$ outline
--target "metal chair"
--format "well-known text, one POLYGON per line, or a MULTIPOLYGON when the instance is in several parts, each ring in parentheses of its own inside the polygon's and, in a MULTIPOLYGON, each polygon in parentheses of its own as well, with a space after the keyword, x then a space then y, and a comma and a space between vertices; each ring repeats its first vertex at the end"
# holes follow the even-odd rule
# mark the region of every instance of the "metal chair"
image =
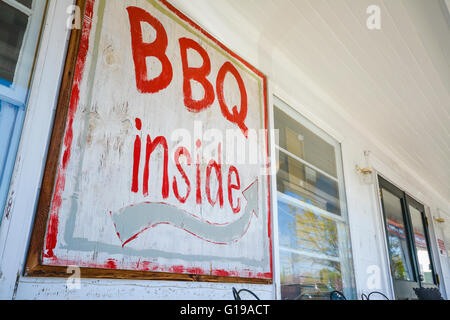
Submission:
POLYGON ((330 300, 347 300, 345 296, 342 292, 338 291, 335 290, 330 293, 330 300))
POLYGON ((254 293, 251 291, 247 289, 242 289, 238 291, 237 290, 237 289, 233 287, 232 289, 233 295, 235 300, 242 300, 240 296, 241 292, 245 292, 249 293, 255 297, 257 299, 255 300, 260 300, 258 296, 254 293))
POLYGON ((423 288, 414 288, 414 291, 419 300, 444 300, 438 288, 425 288, 421 287, 423 288))
POLYGON ((375 291, 371 292, 367 295, 363 293, 361 295, 361 299, 364 300, 370 300, 370 297, 375 294, 381 295, 383 297, 387 300, 390 300, 386 295, 378 291, 375 291))
MULTIPOLYGON (((330 293, 330 300, 347 300, 345 296, 342 292, 338 291, 335 290, 330 293)), ((371 296, 376 295, 380 295, 386 299, 386 300, 390 300, 389 299, 386 295, 381 292, 377 291, 372 291, 374 292, 371 292, 367 295, 363 293, 362 292, 361 299, 362 300, 370 300, 371 296)))

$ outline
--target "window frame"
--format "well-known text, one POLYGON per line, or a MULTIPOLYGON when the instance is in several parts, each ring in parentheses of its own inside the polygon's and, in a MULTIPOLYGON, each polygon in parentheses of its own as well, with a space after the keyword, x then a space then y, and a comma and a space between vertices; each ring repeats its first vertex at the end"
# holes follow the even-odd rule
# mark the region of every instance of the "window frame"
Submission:
MULTIPOLYGON (((345 224, 348 232, 346 236, 350 249, 347 255, 351 257, 348 266, 352 271, 351 278, 351 284, 355 297, 358 291, 356 280, 356 270, 355 266, 349 214, 348 209, 348 203, 343 159, 344 147, 342 143, 342 139, 330 133, 315 122, 311 120, 300 111, 295 108, 296 104, 286 102, 279 94, 280 89, 273 89, 278 87, 272 83, 269 86, 269 108, 270 148, 272 171, 273 175, 272 182, 271 191, 273 195, 272 207, 273 223, 272 221, 273 239, 274 243, 273 248, 274 277, 275 291, 275 298, 281 301, 281 285, 280 268, 281 270, 280 248, 278 219, 279 215, 278 204, 280 193, 278 192, 277 179, 277 167, 279 148, 276 140, 275 127, 275 111, 277 107, 286 114, 335 148, 335 156, 337 177, 333 180, 337 180, 339 191, 339 197, 341 205, 341 214, 339 215, 328 212, 322 212, 323 216, 345 224)), ((297 203, 302 201, 286 195, 282 194, 283 199, 297 203)), ((303 160, 299 162, 316 170, 314 165, 310 164, 303 160)), ((309 205, 303 201, 300 207, 305 207, 309 205)), ((321 208, 314 207, 315 212, 321 208)), ((342 260, 342 255, 340 254, 338 259, 342 260)), ((321 174, 324 171, 319 169, 321 174)))

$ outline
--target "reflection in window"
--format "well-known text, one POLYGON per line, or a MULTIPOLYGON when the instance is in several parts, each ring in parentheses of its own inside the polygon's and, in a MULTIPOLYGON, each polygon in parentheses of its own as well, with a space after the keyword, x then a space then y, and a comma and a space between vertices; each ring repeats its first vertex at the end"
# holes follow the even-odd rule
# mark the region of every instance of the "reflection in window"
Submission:
POLYGON ((280 152, 279 157, 279 170, 277 176, 277 185, 279 191, 296 198, 302 201, 306 201, 311 203, 317 207, 332 213, 340 215, 340 210, 339 187, 337 181, 326 176, 305 165, 286 154, 280 152))
POLYGON ((410 253, 408 246, 408 242, 403 215, 401 199, 383 188, 382 190, 383 196, 383 202, 386 218, 390 254, 391 256, 392 271, 393 271, 395 280, 402 280, 413 281, 414 279, 412 269, 410 253))
POLYGON ((339 257, 339 255, 337 221, 313 213, 311 210, 292 205, 280 201, 278 202, 279 222, 279 242, 280 246, 313 253, 318 253, 334 257, 339 257))
POLYGON ((279 135, 279 147, 289 151, 293 154, 337 179, 337 168, 335 158, 335 147, 313 132, 305 126, 277 107, 275 110, 275 127, 280 128, 279 135))
POLYGON ((0 84, 10 86, 13 82, 15 73, 24 36, 28 22, 28 16, 5 3, 0 1, 0 84))
POLYGON ((418 260, 420 274, 423 276, 423 282, 429 284, 434 284, 433 273, 427 239, 426 240, 424 228, 424 223, 422 215, 422 212, 411 206, 409 208, 414 234, 414 241, 416 249, 418 260))
POLYGON ((335 290, 343 291, 343 284, 342 273, 339 262, 308 257, 284 251, 280 251, 280 257, 281 269, 280 274, 282 286, 281 291, 283 299, 296 300, 307 299, 324 300, 328 300, 331 292, 335 290))
POLYGON ((282 102, 278 100, 274 112, 275 128, 279 134, 279 140, 276 146, 278 162, 277 182, 278 196, 278 227, 280 254, 281 299, 329 299, 330 292, 336 290, 341 291, 350 299, 354 297, 354 283, 351 250, 346 214, 345 192, 343 182, 339 143, 321 131, 282 102))

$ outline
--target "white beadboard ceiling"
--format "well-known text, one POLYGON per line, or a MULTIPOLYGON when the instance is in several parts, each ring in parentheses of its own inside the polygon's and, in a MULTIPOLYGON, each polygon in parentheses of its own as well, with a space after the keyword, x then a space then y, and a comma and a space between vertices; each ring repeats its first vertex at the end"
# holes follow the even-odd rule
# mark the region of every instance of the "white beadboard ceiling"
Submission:
MULTIPOLYGON (((250 54, 246 56, 245 46, 255 45, 266 50, 274 47, 288 57, 290 63, 300 70, 341 109, 393 154, 450 203, 450 23, 447 0, 188 0, 174 0, 170 1, 227 44, 227 34, 238 34, 243 47, 231 48, 255 64, 250 54), (366 28, 367 10, 368 5, 378 5, 381 10, 381 30, 371 31, 366 28)), ((269 74, 269 70, 261 70, 269 74)))

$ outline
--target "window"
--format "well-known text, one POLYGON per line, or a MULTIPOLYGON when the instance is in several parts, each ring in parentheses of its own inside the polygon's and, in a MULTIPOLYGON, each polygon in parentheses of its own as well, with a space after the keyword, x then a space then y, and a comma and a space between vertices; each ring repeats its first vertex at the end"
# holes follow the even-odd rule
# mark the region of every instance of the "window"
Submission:
POLYGON ((26 109, 26 102, 31 75, 46 1, 38 0, 0 0, 0 220, 3 213, 20 137, 26 109))
POLYGON ((331 291, 337 290, 342 292, 349 298, 355 297, 353 269, 343 178, 340 144, 294 111, 277 98, 274 113, 275 129, 279 131, 279 138, 276 146, 278 162, 277 182, 278 198, 278 213, 281 292, 282 299, 328 299, 331 291))

